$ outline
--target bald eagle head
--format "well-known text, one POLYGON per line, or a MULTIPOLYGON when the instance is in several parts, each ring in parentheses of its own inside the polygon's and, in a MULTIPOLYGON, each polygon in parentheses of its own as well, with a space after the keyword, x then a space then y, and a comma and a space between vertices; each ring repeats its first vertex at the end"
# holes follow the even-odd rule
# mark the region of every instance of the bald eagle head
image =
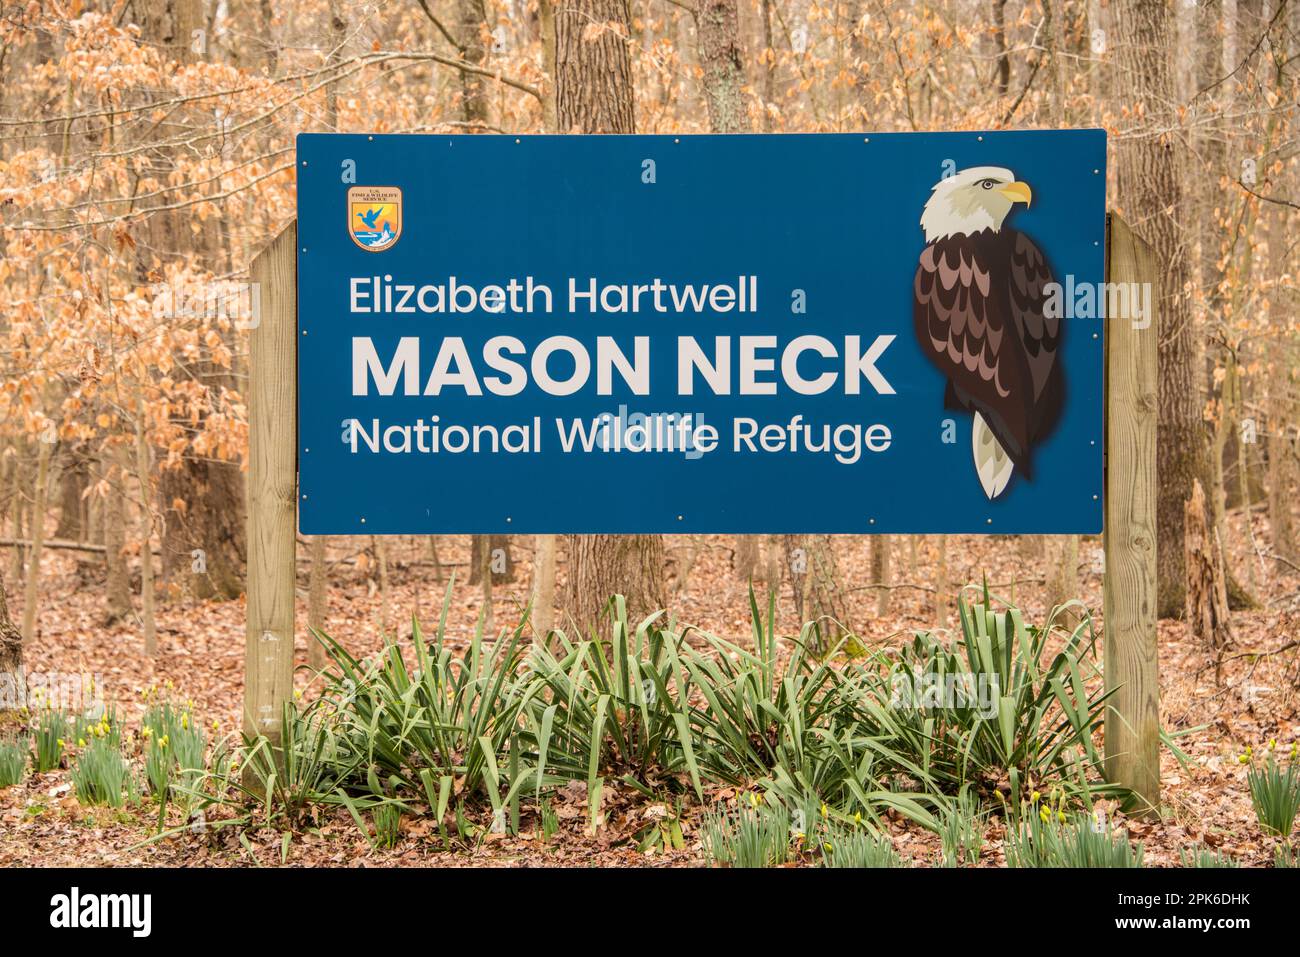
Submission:
POLYGON ((925 205, 920 221, 927 243, 954 235, 971 235, 987 229, 997 232, 1016 202, 1031 203, 1032 193, 1028 184, 1018 181, 1010 170, 1000 167, 985 166, 965 169, 944 178, 934 185, 932 194, 925 205))

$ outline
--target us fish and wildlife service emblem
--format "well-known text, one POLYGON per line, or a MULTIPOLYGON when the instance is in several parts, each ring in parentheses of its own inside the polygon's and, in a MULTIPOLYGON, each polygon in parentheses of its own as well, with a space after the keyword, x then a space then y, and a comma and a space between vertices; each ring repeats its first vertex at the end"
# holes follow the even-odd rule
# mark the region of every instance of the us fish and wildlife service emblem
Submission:
POLYGON ((397 242, 402 232, 402 198, 401 189, 396 187, 377 187, 353 186, 347 191, 348 233, 356 244, 367 251, 378 252, 389 248, 397 242))

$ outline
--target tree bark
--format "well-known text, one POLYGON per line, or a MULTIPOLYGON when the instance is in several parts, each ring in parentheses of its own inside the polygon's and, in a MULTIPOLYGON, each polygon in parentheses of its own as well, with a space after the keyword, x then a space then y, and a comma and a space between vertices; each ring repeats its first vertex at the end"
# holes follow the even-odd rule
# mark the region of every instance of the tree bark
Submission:
POLYGON ((308 609, 308 665, 314 670, 321 670, 326 664, 325 648, 314 633, 325 631, 328 611, 328 570, 326 550, 327 537, 318 535, 311 537, 308 609))
POLYGON ((735 539, 735 548, 733 562, 733 569, 738 579, 743 582, 749 582, 754 578, 760 561, 760 537, 755 535, 737 535, 735 539))
POLYGON ((179 467, 162 469, 159 476, 159 497, 164 509, 162 544, 163 578, 170 583, 190 582, 189 590, 197 599, 235 599, 244 591, 244 564, 246 560, 244 482, 237 465, 186 455, 179 467))
POLYGON ((39 597, 40 562, 45 531, 45 518, 49 464, 53 442, 43 439, 38 440, 38 462, 32 497, 33 503, 30 525, 32 542, 27 568, 22 625, 22 636, 25 641, 30 641, 34 638, 39 597))
POLYGON ((1007 0, 992 0, 993 29, 992 33, 995 50, 995 78, 999 96, 1006 96, 1009 92, 1011 72, 1005 25, 1005 8, 1007 0))
POLYGON ((1216 528, 1206 518, 1204 493, 1198 481, 1194 481, 1193 492, 1186 505, 1186 521, 1185 560, 1188 576, 1185 614, 1192 635, 1219 659, 1231 642, 1231 631, 1225 573, 1216 528))
MULTIPOLYGON (((739 34, 739 20, 736 0, 701 0, 694 11, 698 55, 703 73, 703 83, 711 130, 715 133, 750 132, 752 128, 743 92, 745 77, 743 47, 739 34)), ((740 535, 735 538, 735 556, 733 567, 739 580, 747 582, 753 579, 758 558, 759 542, 756 536, 740 535)))
POLYGON ((764 49, 762 71, 762 132, 772 132, 772 112, 777 109, 776 98, 776 56, 773 23, 773 12, 774 0, 762 0, 760 14, 762 26, 764 49))
POLYGON ((480 584, 484 568, 490 569, 493 584, 499 584, 513 582, 515 577, 515 562, 511 550, 510 535, 476 535, 471 537, 471 552, 469 584, 480 584), (483 550, 486 545, 487 551, 486 558, 483 550))
POLYGON ((1272 382, 1269 386, 1270 419, 1268 442, 1268 515, 1273 551, 1286 560, 1293 562, 1300 560, 1291 513, 1293 497, 1293 480, 1294 466, 1291 427, 1296 418, 1288 409, 1289 403, 1284 393, 1285 383, 1272 382))
MULTIPOLYGON (((1047 613, 1073 599, 1078 598, 1079 582, 1078 570, 1079 550, 1079 536, 1075 535, 1053 536, 1057 541, 1054 561, 1047 571, 1047 613)), ((1063 626, 1072 627, 1076 618, 1073 614, 1068 614, 1058 622, 1063 626)))
POLYGON ((810 621, 818 623, 820 643, 813 651, 818 654, 825 654, 845 635, 850 632, 849 619, 832 535, 785 535, 786 564, 800 626, 810 621))
POLYGON ((557 132, 559 128, 556 103, 556 45, 555 0, 538 0, 539 25, 542 50, 543 71, 545 78, 542 88, 543 127, 548 132, 557 132))
MULTIPOLYGON (((1273 283, 1267 301, 1270 335, 1280 348, 1272 358, 1274 365, 1266 376, 1267 426, 1267 503, 1270 534, 1273 551, 1287 561, 1298 562, 1300 558, 1291 512, 1294 475, 1293 430, 1298 418, 1293 398, 1295 359, 1294 348, 1288 337, 1288 284, 1281 278, 1288 273, 1293 257, 1288 207, 1281 204, 1268 204, 1267 215, 1268 271, 1273 283)), ((1294 181, 1285 166, 1272 184, 1271 192, 1283 194, 1294 181)), ((1283 77, 1278 69, 1277 86, 1281 89, 1283 77)))
MULTIPOLYGON (((158 526, 162 554, 161 575, 165 583, 189 585, 186 590, 198 598, 232 599, 242 594, 246 553, 244 537, 244 476, 237 462, 219 461, 186 449, 178 461, 160 467, 156 484, 141 476, 145 486, 156 485, 158 526)), ((185 65, 205 57, 212 38, 204 36, 196 49, 194 32, 206 28, 201 0, 132 0, 132 10, 144 41, 161 51, 166 60, 185 65)), ((164 209, 149 216, 150 248, 159 255, 158 270, 192 246, 186 213, 164 209)), ((227 372, 205 355, 193 362, 194 375, 211 391, 234 383, 227 372)), ((155 177, 165 183, 176 166, 176 153, 169 148, 149 151, 155 177)), ((156 265, 142 254, 137 266, 143 282, 157 282, 156 265)), ((196 427, 187 414, 176 416, 182 430, 203 429, 201 419, 196 427)))
POLYGON ((395 637, 391 629, 389 575, 387 543, 389 539, 385 536, 372 536, 372 544, 376 562, 376 572, 380 597, 379 628, 382 637, 386 639, 391 636, 395 637))
POLYGON ((631 31, 631 14, 629 0, 555 0, 554 11, 556 42, 556 107, 558 128, 562 132, 600 133, 631 133, 636 132, 631 61, 628 48, 631 31))
POLYGON ((23 641, 21 633, 11 620, 7 604, 7 596, 2 573, 0 576, 0 713, 20 707, 25 699, 24 675, 22 670, 23 654, 23 641))
MULTIPOLYGON (((1117 175, 1119 204, 1137 231, 1153 248, 1160 267, 1159 308, 1159 351, 1157 464, 1159 485, 1157 501, 1157 611, 1164 618, 1183 613, 1186 583, 1184 546, 1185 506, 1196 478, 1209 485, 1209 463, 1195 371, 1198 351, 1188 293, 1190 275, 1182 219, 1185 214, 1183 156, 1176 136, 1123 137, 1117 145, 1117 175)), ((1175 94, 1171 13, 1167 4, 1150 0, 1124 0, 1117 4, 1118 60, 1116 94, 1123 103, 1145 107, 1150 123, 1179 126, 1172 108, 1175 94)))
MULTIPOLYGON (((471 64, 482 66, 487 57, 487 16, 484 0, 456 0, 457 19, 459 23, 460 58, 471 64)), ((487 91, 486 78, 481 74, 461 70, 462 110, 465 121, 471 124, 487 124, 490 118, 490 103, 487 91)))
POLYGON ((145 651, 150 658, 156 656, 157 651, 152 536, 154 525, 151 507, 150 484, 150 463, 149 448, 145 435, 142 404, 137 394, 135 409, 135 439, 136 467, 140 498, 141 609, 145 651))
POLYGON ((636 619, 666 606, 663 579, 664 553, 662 537, 653 535, 569 535, 569 568, 566 607, 580 634, 584 636, 606 633, 602 612, 611 595, 620 594, 625 596, 630 617, 636 619))
POLYGON ((943 628, 947 627, 949 603, 948 558, 948 535, 938 535, 937 540, 937 556, 935 589, 933 601, 933 615, 936 622, 936 627, 943 628))
MULTIPOLYGON (((629 0, 554 0, 556 124, 560 132, 603 133, 635 133, 635 117, 631 61, 628 48, 631 32, 631 14, 629 0)), ((582 634, 603 632, 600 612, 612 594, 623 593, 627 599, 630 614, 641 615, 666 605, 663 578, 664 550, 660 536, 569 535, 568 540, 569 569, 567 595, 567 609, 582 634)))
MULTIPOLYGON (((23 462, 19 455, 14 454, 11 472, 11 493, 9 501, 11 537, 16 541, 23 539, 23 517, 25 505, 25 499, 22 485, 24 474, 23 462)), ((25 567, 23 547, 15 545, 11 556, 10 577, 13 582, 22 582, 25 567)))
POLYGON ((743 47, 740 39, 737 0, 699 0, 695 9, 698 55, 703 73, 703 83, 711 130, 716 133, 730 133, 749 132, 752 128, 744 92, 746 82, 743 47))
POLYGON ((84 494, 89 482, 89 466, 83 445, 74 445, 67 450, 60 478, 60 511, 58 524, 52 537, 68 540, 81 541, 85 533, 84 512, 84 494))
POLYGON ((531 618, 536 636, 544 639, 554 628, 555 577, 556 569, 556 535, 536 535, 535 539, 533 573, 532 604, 531 618))
POLYGON ((126 539, 126 515, 128 507, 125 470, 115 467, 120 461, 120 456, 110 451, 106 458, 111 468, 109 488, 103 507, 106 580, 105 608, 102 624, 107 627, 129 618, 132 612, 130 577, 125 553, 126 539))
POLYGON ((878 534, 871 537, 871 579, 876 588, 876 618, 883 618, 888 614, 890 602, 890 589, 891 537, 886 534, 878 534))

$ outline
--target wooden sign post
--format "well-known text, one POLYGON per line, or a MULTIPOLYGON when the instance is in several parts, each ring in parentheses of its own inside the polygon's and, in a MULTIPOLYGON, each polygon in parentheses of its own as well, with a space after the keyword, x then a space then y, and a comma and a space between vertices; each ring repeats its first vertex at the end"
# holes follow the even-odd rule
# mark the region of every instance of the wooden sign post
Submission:
POLYGON ((296 331, 297 321, 296 222, 289 224, 253 262, 250 270, 261 305, 250 339, 247 595, 247 612, 244 728, 251 735, 264 735, 275 745, 279 745, 282 709, 292 696, 296 559, 296 426, 297 404, 296 331))
MULTIPOLYGON (((1156 458, 1157 316, 1140 328, 1126 317, 1113 317, 1106 328, 1105 505, 1104 656, 1106 688, 1114 691, 1105 716, 1105 772, 1110 781, 1130 787, 1137 797, 1135 811, 1151 811, 1159 805, 1159 725, 1157 672, 1155 530, 1156 458)), ((296 222, 285 229, 253 262, 252 274, 260 296, 260 320, 252 332, 250 347, 250 442, 245 730, 279 744, 282 708, 291 699, 294 658, 295 555, 298 491, 296 467, 297 345, 296 222)), ((1108 218, 1107 280, 1111 283, 1150 283, 1157 268, 1151 251, 1117 216, 1108 218)))
MULTIPOLYGON (((1151 813, 1159 807, 1159 698, 1157 661, 1156 538, 1157 345, 1159 314, 1145 316, 1140 327, 1127 316, 1109 317, 1106 327, 1106 395, 1104 551, 1104 662, 1106 691, 1115 691, 1105 711, 1105 772, 1109 781, 1129 787, 1135 794, 1132 811, 1151 813)), ((1153 252, 1116 214, 1108 215, 1107 282, 1138 289, 1142 283, 1154 283, 1157 268, 1153 252)))

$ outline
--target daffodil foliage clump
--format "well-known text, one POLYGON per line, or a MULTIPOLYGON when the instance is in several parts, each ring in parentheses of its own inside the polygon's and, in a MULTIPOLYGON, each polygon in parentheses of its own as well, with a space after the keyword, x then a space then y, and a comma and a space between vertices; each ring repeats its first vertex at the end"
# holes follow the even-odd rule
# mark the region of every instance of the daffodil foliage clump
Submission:
MULTIPOLYGON (((751 642, 735 643, 679 625, 662 612, 631 621, 622 597, 610 599, 607 635, 526 637, 527 619, 491 640, 479 625, 467 649, 458 655, 445 640, 448 601, 432 634, 413 623, 409 649, 394 641, 373 659, 359 660, 329 636, 318 635, 330 655, 319 697, 286 706, 277 747, 265 738, 247 738, 236 761, 223 750, 218 768, 186 791, 210 801, 226 788, 300 823, 319 803, 346 807, 368 836, 396 814, 432 813, 440 829, 487 805, 495 830, 517 830, 521 801, 542 805, 549 793, 572 782, 584 785, 592 822, 598 821, 602 792, 612 781, 657 799, 706 801, 708 789, 726 785, 795 820, 810 809, 828 827, 847 828, 840 860, 875 853, 855 833, 879 834, 888 812, 944 834, 953 862, 977 859, 986 815, 1025 800, 1030 790, 1049 788, 1073 809, 1090 810, 1096 797, 1124 795, 1103 780, 1095 743, 1105 699, 1094 658, 1096 639, 1087 610, 1073 606, 1074 625, 1029 626, 1015 608, 997 609, 987 589, 960 603, 961 634, 951 641, 921 633, 903 648, 846 659, 851 636, 823 655, 820 628, 808 623, 797 636, 777 636, 774 595, 762 610, 751 593, 751 642)), ((775 825, 740 821, 749 844, 775 825)), ((177 719, 159 712, 157 732, 176 738, 177 719)), ((718 822, 719 848, 729 840, 718 822)))
POLYGON ((1300 765, 1297 761, 1297 744, 1291 744, 1285 763, 1277 758, 1277 740, 1270 740, 1263 763, 1257 760, 1253 747, 1248 747, 1238 760, 1248 766, 1247 783, 1258 821, 1266 834, 1282 838, 1289 838, 1300 809, 1300 765))

